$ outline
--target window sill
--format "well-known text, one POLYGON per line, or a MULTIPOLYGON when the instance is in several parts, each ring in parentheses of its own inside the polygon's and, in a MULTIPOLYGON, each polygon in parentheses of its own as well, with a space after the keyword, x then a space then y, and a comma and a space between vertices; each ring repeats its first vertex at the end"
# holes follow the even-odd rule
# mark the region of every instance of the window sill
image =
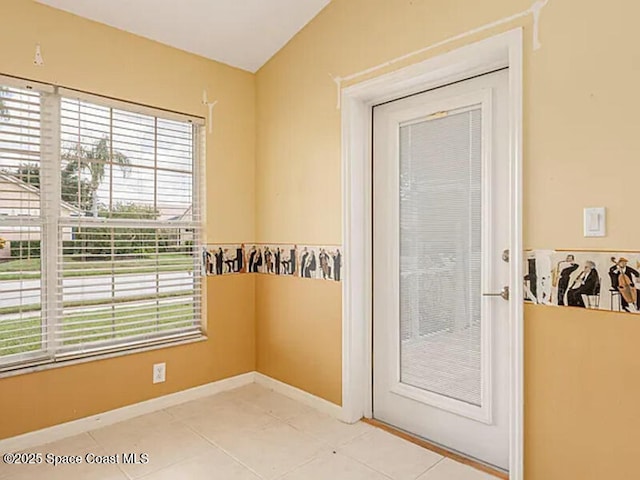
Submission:
POLYGON ((55 362, 44 363, 25 367, 18 367, 12 370, 8 370, 0 373, 0 380, 11 377, 43 371, 51 369, 60 368, 91 362, 99 360, 103 360, 157 350, 207 341, 208 337, 202 334, 191 338, 181 339, 164 343, 159 343, 154 345, 142 346, 130 349, 115 351, 72 359, 55 362))

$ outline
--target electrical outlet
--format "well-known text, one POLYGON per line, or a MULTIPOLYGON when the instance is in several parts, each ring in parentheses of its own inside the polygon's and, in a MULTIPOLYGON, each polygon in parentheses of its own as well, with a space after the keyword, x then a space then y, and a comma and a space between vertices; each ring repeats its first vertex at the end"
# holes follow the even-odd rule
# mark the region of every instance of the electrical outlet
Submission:
POLYGON ((166 378, 166 363, 160 363, 158 364, 154 364, 153 367, 153 384, 165 382, 166 378))

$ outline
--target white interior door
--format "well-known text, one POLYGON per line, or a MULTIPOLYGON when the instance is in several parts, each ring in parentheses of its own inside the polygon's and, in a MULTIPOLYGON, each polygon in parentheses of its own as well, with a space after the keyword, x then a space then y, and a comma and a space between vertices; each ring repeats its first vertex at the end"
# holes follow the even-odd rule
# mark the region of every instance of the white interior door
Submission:
POLYGON ((508 412, 509 307, 504 297, 484 295, 499 292, 509 283, 509 267, 501 255, 509 246, 508 71, 503 70, 374 107, 373 200, 374 305, 373 310, 373 417, 460 453, 506 470, 509 463, 508 412))

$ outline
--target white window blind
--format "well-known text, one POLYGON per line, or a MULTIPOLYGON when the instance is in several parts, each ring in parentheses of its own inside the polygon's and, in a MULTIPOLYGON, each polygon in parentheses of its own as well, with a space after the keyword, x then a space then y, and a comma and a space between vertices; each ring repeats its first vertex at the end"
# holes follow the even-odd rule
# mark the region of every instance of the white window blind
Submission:
POLYGON ((481 109, 478 105, 448 112, 447 116, 408 124, 400 127, 400 256, 401 382, 475 405, 481 405, 481 311, 480 307, 482 214, 481 209, 481 132, 481 109))
POLYGON ((0 368, 20 367, 27 361, 45 362, 171 341, 201 334, 201 200, 202 196, 200 159, 203 155, 202 122, 187 117, 62 89, 43 93, 4 87, 1 92, 3 115, 0 127, 0 247, 0 309, 0 368), (41 135, 41 122, 52 126, 52 135, 41 135))
POLYGON ((46 347, 46 325, 42 320, 41 254, 39 246, 43 231, 40 196, 41 124, 41 92, 27 89, 27 85, 0 85, 0 358, 12 357, 17 360, 31 358, 46 347))

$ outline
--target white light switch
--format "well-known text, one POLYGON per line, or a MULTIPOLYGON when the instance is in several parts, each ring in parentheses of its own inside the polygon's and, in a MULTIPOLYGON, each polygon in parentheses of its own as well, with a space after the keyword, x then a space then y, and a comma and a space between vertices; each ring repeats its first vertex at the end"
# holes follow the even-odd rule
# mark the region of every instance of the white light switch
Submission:
POLYGON ((606 216, 604 207, 600 207, 596 208, 584 208, 584 237, 601 237, 605 236, 605 230, 606 216))

